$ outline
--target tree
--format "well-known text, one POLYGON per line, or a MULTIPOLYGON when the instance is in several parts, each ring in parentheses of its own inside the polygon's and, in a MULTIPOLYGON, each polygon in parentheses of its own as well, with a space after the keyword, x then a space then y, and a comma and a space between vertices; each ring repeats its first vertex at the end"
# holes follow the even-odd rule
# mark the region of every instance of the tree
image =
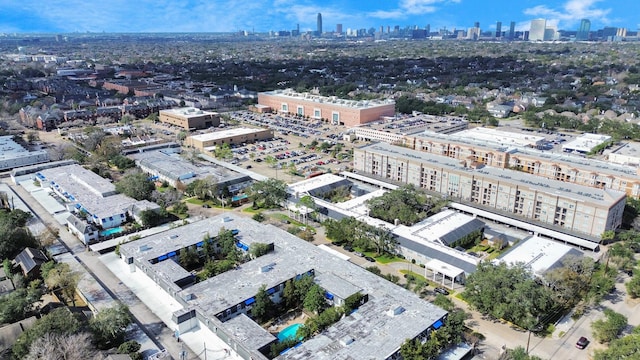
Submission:
POLYGON ((609 360, 632 359, 640 353, 640 328, 636 327, 633 331, 633 333, 618 339, 611 341, 608 348, 604 350, 595 350, 593 358, 595 360, 609 360))
POLYGON ((76 334, 67 334, 47 333, 33 342, 30 347, 29 353, 24 360, 57 360, 61 359, 70 360, 78 360, 99 359, 103 358, 97 354, 92 345, 90 334, 83 332, 76 334))
POLYGON ((61 335, 70 335, 75 333, 80 329, 81 323, 67 308, 58 308, 35 322, 35 324, 20 335, 12 348, 13 357, 16 359, 24 359, 30 351, 31 344, 38 339, 49 333, 61 335))
POLYGON ((592 327, 594 338, 601 343, 609 343, 619 336, 628 323, 627 319, 624 315, 617 313, 610 309, 606 308, 604 311, 605 319, 600 319, 593 322, 592 327))
POLYGON ((135 161, 121 154, 117 154, 117 155, 113 157, 108 161, 121 170, 123 170, 135 167, 135 161))
POLYGON ((141 349, 141 344, 134 340, 130 340, 123 343, 119 346, 117 352, 120 354, 128 354, 132 359, 133 360, 142 360, 142 355, 137 352, 141 349))
POLYGON ((234 156, 229 144, 226 143, 219 146, 218 145, 215 149, 214 154, 216 158, 224 160, 228 160, 232 158, 234 156))
POLYGON ((208 199, 213 198, 218 194, 219 190, 217 181, 214 180, 212 176, 208 176, 203 179, 198 179, 188 184, 185 190, 185 193, 190 196, 195 196, 199 199, 204 201, 208 199))
POLYGON ((102 310, 90 320, 89 326, 97 344, 102 349, 107 349, 111 347, 120 345, 123 342, 127 327, 131 324, 133 320, 130 314, 127 306, 121 303, 117 303, 116 305, 102 310))
POLYGON ((500 358, 500 360, 542 360, 542 359, 536 356, 527 354, 526 350, 521 346, 519 346, 513 349, 508 349, 500 358))
POLYGON ((120 181, 116 182, 115 187, 117 191, 137 200, 149 200, 153 191, 156 187, 146 174, 140 171, 131 171, 124 175, 120 181))
POLYGON ((72 270, 68 263, 56 263, 52 269, 48 270, 47 275, 44 279, 45 283, 50 291, 58 291, 62 298, 68 302, 71 301, 75 307, 75 298, 76 288, 80 277, 79 273, 72 270))
POLYGON ((315 284, 311 286, 311 287, 305 296, 303 304, 304 308, 308 310, 317 314, 327 305, 324 296, 324 291, 319 285, 315 284))
POLYGON ((158 211, 152 209, 148 209, 140 212, 138 216, 139 216, 142 227, 148 228, 155 227, 163 222, 164 218, 158 211))
POLYGON ((249 252, 253 258, 257 258, 268 253, 270 248, 269 244, 263 243, 252 243, 249 248, 249 252))
POLYGON ((508 320, 526 329, 530 329, 537 325, 539 318, 549 313, 554 305, 551 290, 538 284, 529 270, 522 264, 511 266, 504 263, 496 264, 489 262, 481 262, 474 273, 468 276, 463 295, 470 305, 483 314, 489 314, 496 318, 508 320))
POLYGON ((636 298, 640 297, 640 275, 634 272, 632 277, 630 281, 625 284, 628 293, 630 297, 635 299, 636 298))
POLYGON ((181 250, 179 256, 179 262, 182 267, 187 270, 190 271, 200 266, 200 260, 196 251, 196 250, 190 247, 186 247, 181 250))
POLYGON ((282 202, 287 198, 287 185, 283 181, 271 178, 262 181, 256 182, 249 188, 249 195, 254 202, 260 207, 265 208, 275 208, 280 207, 282 202))
POLYGON ((12 259, 21 251, 26 247, 31 247, 38 248, 39 245, 36 239, 26 226, 27 221, 31 218, 31 214, 18 209, 7 211, 0 208, 0 259, 12 259))
POLYGON ((258 323, 263 323, 271 318, 275 305, 269 296, 266 291, 266 285, 263 284, 259 289, 255 297, 255 301, 251 310, 251 315, 255 318, 258 323))
POLYGON ((570 256, 562 259, 562 266, 555 268, 544 273, 543 277, 550 288, 554 290, 553 293, 554 297, 558 303, 566 307, 571 307, 581 299, 584 299, 587 295, 592 277, 595 270, 595 263, 591 258, 585 257, 570 256))
POLYGON ((285 285, 283 291, 283 297, 285 306, 289 309, 292 308, 296 307, 298 303, 298 299, 296 295, 296 290, 294 280, 289 280, 285 282, 285 285))

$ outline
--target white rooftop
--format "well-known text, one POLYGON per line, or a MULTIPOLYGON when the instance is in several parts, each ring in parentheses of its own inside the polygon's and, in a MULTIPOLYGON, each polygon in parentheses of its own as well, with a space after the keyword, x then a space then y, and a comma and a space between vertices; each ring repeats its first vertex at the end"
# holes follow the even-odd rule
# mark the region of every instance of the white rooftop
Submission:
POLYGON ((234 128, 231 129, 202 134, 196 135, 191 136, 192 139, 200 141, 208 141, 220 139, 224 139, 237 136, 246 135, 257 133, 265 131, 265 129, 249 128, 234 128))
POLYGON ((610 140, 611 136, 606 135, 589 133, 586 133, 582 135, 567 143, 562 146, 563 151, 575 151, 583 153, 587 153, 597 146, 602 144, 610 140))
POLYGON ((162 110, 159 112, 163 113, 177 115, 184 117, 198 117, 204 115, 213 115, 217 113, 213 112, 209 112, 197 108, 191 107, 186 107, 182 108, 179 108, 162 110))
POLYGON ((570 246, 551 240, 535 236, 524 240, 515 247, 500 258, 495 260, 497 262, 504 262, 511 265, 519 263, 525 263, 536 275, 541 275, 546 271, 554 268, 560 265, 560 261, 568 255, 583 256, 582 252, 570 246))
POLYGON ((305 194, 315 189, 334 184, 341 182, 345 180, 343 177, 337 175, 331 174, 324 174, 319 176, 308 179, 289 185, 289 189, 290 193, 295 194, 305 194))
POLYGON ((540 142, 546 139, 542 136, 537 136, 529 134, 511 132, 481 127, 478 127, 470 129, 464 130, 455 134, 455 137, 466 138, 494 143, 507 146, 518 146, 525 147, 529 146, 534 147, 540 142))
POLYGON ((387 105, 391 104, 395 104, 395 101, 387 99, 357 100, 353 100, 341 99, 334 96, 330 97, 323 96, 306 93, 298 93, 291 89, 286 89, 284 90, 276 90, 265 92, 263 93, 267 95, 289 97, 289 98, 313 102, 330 104, 334 106, 339 106, 349 108, 363 109, 387 105))

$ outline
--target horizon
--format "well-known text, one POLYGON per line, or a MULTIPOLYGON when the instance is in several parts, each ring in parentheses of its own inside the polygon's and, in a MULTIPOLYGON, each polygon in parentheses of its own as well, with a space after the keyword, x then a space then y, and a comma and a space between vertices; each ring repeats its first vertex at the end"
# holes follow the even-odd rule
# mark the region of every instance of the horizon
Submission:
POLYGON ((188 33, 234 33, 245 31, 252 33, 268 33, 272 31, 289 31, 299 27, 302 33, 317 30, 316 15, 322 13, 323 33, 334 32, 338 24, 342 25, 343 31, 384 27, 417 28, 424 29, 428 24, 433 32, 443 29, 467 30, 479 21, 481 31, 495 31, 496 23, 500 20, 504 32, 512 21, 516 23, 516 31, 528 31, 531 20, 542 19, 562 30, 577 31, 581 19, 590 19, 592 31, 606 27, 624 28, 635 33, 640 26, 635 14, 640 13, 640 3, 611 3, 600 0, 527 0, 521 4, 503 0, 495 0, 488 4, 474 0, 400 0, 392 1, 372 0, 364 6, 355 0, 342 1, 332 0, 321 5, 319 0, 277 0, 259 1, 237 0, 232 2, 196 0, 173 1, 169 0, 159 0, 152 2, 145 0, 113 0, 107 3, 97 3, 80 0, 68 0, 64 7, 44 0, 31 0, 28 5, 7 0, 0 0, 0 34, 65 34, 102 33, 125 34, 188 33))

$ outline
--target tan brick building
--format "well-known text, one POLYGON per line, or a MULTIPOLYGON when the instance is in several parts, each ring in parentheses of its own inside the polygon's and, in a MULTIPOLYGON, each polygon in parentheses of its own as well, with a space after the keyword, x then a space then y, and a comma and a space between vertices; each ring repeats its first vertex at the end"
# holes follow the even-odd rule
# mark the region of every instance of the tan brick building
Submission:
POLYGON ((220 117, 218 113, 205 111, 195 108, 188 108, 169 109, 167 110, 160 110, 159 115, 159 120, 160 122, 178 126, 186 130, 201 129, 220 126, 220 117))
POLYGON ((202 150, 225 144, 233 144, 252 143, 256 141, 265 140, 273 138, 273 130, 269 129, 243 128, 235 128, 233 129, 225 130, 191 136, 186 139, 186 145, 202 150))
POLYGON ((468 161, 387 144, 379 143, 356 149, 354 153, 354 170, 399 183, 409 183, 421 188, 445 195, 452 200, 475 204, 492 211, 506 215, 512 215, 541 223, 555 229, 585 234, 594 237, 600 237, 605 231, 618 228, 621 224, 626 197, 624 193, 607 189, 600 189, 539 177, 535 177, 523 172, 497 167, 489 167, 477 162, 468 161))
POLYGON ((326 121, 333 124, 340 124, 349 127, 359 126, 359 125, 380 120, 383 116, 393 116, 395 113, 395 102, 392 100, 365 100, 359 101, 339 99, 335 97, 327 97, 309 94, 310 93, 298 93, 289 89, 287 90, 275 90, 258 94, 258 104, 262 106, 268 106, 273 111, 303 116, 312 119, 326 121))

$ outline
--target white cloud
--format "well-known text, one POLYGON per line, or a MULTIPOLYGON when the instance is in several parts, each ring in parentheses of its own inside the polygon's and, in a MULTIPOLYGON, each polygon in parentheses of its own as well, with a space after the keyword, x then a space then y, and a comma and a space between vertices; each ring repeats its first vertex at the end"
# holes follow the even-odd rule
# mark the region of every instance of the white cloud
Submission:
POLYGON ((460 3, 461 0, 399 0, 398 8, 390 10, 380 10, 367 13, 368 16, 376 18, 387 19, 396 19, 404 17, 408 15, 419 15, 433 13, 438 10, 438 5, 442 5, 450 3, 460 3))
POLYGON ((528 15, 547 18, 557 21, 565 25, 572 25, 578 22, 582 19, 597 19, 605 24, 611 21, 606 17, 610 14, 611 9, 598 8, 594 6, 603 0, 569 0, 559 9, 554 9, 544 5, 540 5, 530 8, 525 9, 524 13, 528 15))

